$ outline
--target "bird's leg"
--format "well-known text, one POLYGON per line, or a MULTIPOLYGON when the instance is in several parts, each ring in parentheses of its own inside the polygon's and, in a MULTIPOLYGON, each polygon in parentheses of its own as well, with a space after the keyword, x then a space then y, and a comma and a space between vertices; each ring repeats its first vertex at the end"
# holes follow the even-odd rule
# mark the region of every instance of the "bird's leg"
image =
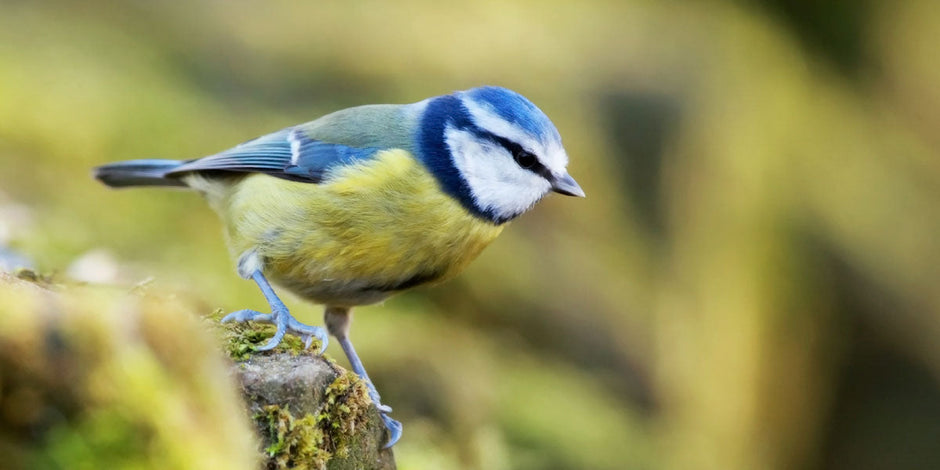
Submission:
POLYGON ((354 372, 365 382, 370 397, 377 408, 389 432, 389 436, 385 448, 389 448, 397 442, 402 434, 402 423, 388 416, 392 409, 381 403, 380 396, 369 377, 348 336, 351 319, 351 312, 349 308, 341 307, 327 307, 324 314, 325 322, 328 330, 338 341, 351 365, 354 372))
POLYGON ((328 344, 328 334, 322 327, 307 325, 296 320, 276 294, 259 268, 249 276, 258 285, 269 304, 272 312, 267 314, 247 309, 241 310, 228 314, 222 319, 222 323, 233 321, 243 322, 250 321, 276 324, 277 329, 275 335, 264 345, 255 350, 264 351, 272 349, 280 343, 288 331, 300 337, 304 341, 305 347, 309 348, 314 337, 318 338, 321 343, 320 354, 324 351, 328 344))

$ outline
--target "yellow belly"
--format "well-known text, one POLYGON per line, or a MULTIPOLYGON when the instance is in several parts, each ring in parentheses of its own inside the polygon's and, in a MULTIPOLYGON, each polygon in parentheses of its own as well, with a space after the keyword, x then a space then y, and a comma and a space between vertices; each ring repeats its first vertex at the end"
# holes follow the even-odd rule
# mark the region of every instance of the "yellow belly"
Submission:
POLYGON ((442 192, 433 176, 405 150, 389 150, 361 164, 340 168, 319 184, 293 182, 261 174, 252 174, 207 195, 225 222, 229 245, 234 257, 253 249, 260 255, 264 273, 274 281, 287 287, 300 295, 321 303, 348 306, 377 302, 397 291, 428 282, 444 280, 457 274, 501 232, 502 227, 472 216, 456 201, 442 192))

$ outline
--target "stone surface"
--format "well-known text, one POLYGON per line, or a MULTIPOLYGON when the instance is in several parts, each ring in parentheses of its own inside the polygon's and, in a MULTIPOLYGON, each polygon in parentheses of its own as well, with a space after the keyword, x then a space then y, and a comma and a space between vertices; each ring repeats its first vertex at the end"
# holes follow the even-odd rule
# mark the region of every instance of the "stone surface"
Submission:
POLYGON ((232 368, 240 383, 251 416, 254 421, 267 457, 266 468, 394 469, 395 465, 392 449, 382 449, 386 436, 386 431, 377 411, 368 398, 364 385, 358 377, 323 358, 308 352, 280 351, 271 353, 253 353, 247 360, 235 363, 232 368))

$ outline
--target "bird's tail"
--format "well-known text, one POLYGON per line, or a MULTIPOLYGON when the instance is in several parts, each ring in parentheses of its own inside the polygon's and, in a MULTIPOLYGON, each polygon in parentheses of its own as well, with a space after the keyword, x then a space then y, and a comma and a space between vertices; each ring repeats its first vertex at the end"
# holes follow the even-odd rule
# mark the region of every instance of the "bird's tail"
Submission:
POLYGON ((176 177, 166 175, 170 172, 186 162, 179 160, 151 159, 140 159, 113 163, 94 168, 94 177, 106 185, 112 187, 147 186, 186 186, 186 184, 176 177))

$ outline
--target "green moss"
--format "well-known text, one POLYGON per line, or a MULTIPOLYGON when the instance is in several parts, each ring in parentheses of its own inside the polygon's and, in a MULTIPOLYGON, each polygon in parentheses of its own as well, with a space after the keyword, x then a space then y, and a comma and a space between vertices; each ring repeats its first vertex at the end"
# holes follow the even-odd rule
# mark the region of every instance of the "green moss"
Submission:
MULTIPOLYGON (((286 407, 267 405, 254 417, 262 429, 266 429, 266 442, 270 443, 265 449, 268 459, 268 468, 284 469, 289 468, 310 469, 345 468, 344 460, 349 458, 351 446, 357 445, 366 426, 368 417, 367 412, 372 405, 364 382, 353 373, 344 370, 327 388, 321 409, 315 414, 308 413, 298 419, 286 407)), ((352 463, 354 468, 359 463, 352 463)))
MULTIPOLYGON (((252 353, 256 352, 258 347, 266 343, 274 335, 276 328, 272 325, 250 322, 238 322, 220 323, 226 313, 221 309, 217 309, 206 317, 212 325, 213 329, 219 332, 225 353, 235 361, 246 361, 252 353)), ((288 334, 283 339, 280 344, 272 350, 275 354, 286 352, 293 355, 304 354, 314 354, 321 349, 320 342, 315 339, 309 349, 305 348, 303 342, 299 337, 288 334)))
POLYGON ((345 370, 327 389, 323 408, 317 417, 320 425, 325 431, 336 456, 342 458, 348 457, 350 446, 357 435, 357 429, 364 429, 367 418, 366 412, 372 407, 372 402, 368 395, 365 383, 355 374, 345 370))
POLYGON ((318 426, 316 417, 309 413, 300 418, 294 417, 287 407, 283 408, 277 405, 269 405, 264 407, 262 413, 255 416, 255 420, 261 420, 267 424, 268 439, 272 442, 265 450, 268 460, 267 468, 286 469, 323 469, 331 458, 333 454, 325 447, 325 436, 323 430, 318 426))

